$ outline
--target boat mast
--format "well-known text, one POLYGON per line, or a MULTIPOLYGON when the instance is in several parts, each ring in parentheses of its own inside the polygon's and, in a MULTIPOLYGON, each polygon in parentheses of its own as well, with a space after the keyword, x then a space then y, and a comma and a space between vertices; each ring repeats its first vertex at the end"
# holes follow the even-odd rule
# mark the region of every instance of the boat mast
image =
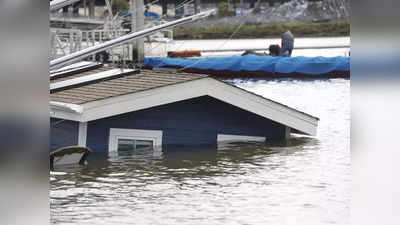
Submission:
MULTIPOLYGON (((143 30, 144 28, 144 1, 142 0, 130 0, 131 16, 131 28, 132 32, 137 31, 143 30)), ((139 39, 135 41, 137 42, 135 43, 131 43, 133 44, 132 57, 132 61, 136 61, 140 64, 142 64, 144 60, 144 41, 143 39, 139 39)))

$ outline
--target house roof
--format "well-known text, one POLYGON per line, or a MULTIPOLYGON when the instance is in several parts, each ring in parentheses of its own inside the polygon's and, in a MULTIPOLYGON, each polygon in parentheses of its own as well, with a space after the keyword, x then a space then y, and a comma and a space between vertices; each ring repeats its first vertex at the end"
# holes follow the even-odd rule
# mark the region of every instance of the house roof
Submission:
MULTIPOLYGON (((206 75, 202 75, 183 73, 175 73, 163 71, 143 70, 138 73, 128 73, 124 76, 93 83, 86 85, 74 87, 51 93, 50 97, 51 101, 78 104, 82 104, 103 99, 147 90, 174 84, 190 81, 207 77, 206 75)), ((68 78, 73 79, 84 76, 102 72, 109 70, 116 69, 111 67, 106 67, 104 68, 100 68, 93 71, 76 74, 58 79, 52 82, 53 85, 59 82, 63 82, 68 78)), ((121 74, 125 71, 121 70, 121 74)))
MULTIPOLYGON (((51 92, 50 97, 51 117, 59 118, 83 122, 90 121, 112 116, 148 108, 184 100, 207 95, 248 111, 285 125, 306 134, 315 135, 319 118, 315 117, 282 104, 216 79, 204 75, 163 71, 148 70, 125 72, 121 70, 120 75, 80 85, 76 85, 51 92)), ((54 85, 81 77, 93 76, 93 73, 83 72, 76 74, 71 74, 66 78, 55 79, 50 85, 54 85)), ((93 69, 99 73, 109 70, 116 69, 109 67, 93 69)))

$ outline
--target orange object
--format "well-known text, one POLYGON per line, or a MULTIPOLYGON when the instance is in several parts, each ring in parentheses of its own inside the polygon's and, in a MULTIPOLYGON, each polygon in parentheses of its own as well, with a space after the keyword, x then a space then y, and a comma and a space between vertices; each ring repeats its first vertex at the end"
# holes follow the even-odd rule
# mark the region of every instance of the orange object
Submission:
POLYGON ((168 52, 168 57, 177 58, 175 57, 180 57, 184 58, 189 57, 200 57, 201 55, 201 51, 199 50, 184 50, 182 51, 172 51, 168 52))

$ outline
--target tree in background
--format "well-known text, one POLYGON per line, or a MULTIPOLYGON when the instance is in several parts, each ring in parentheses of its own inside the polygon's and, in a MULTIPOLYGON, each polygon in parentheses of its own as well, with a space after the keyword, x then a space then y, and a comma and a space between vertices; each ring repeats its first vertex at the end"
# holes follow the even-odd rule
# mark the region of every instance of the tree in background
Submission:
POLYGON ((218 4, 218 16, 221 17, 225 17, 234 16, 235 14, 235 10, 234 12, 233 7, 230 3, 226 2, 221 2, 223 3, 218 4))
POLYGON ((130 0, 113 0, 112 3, 112 9, 114 16, 117 13, 125 13, 129 11, 129 3, 128 1, 130 0))

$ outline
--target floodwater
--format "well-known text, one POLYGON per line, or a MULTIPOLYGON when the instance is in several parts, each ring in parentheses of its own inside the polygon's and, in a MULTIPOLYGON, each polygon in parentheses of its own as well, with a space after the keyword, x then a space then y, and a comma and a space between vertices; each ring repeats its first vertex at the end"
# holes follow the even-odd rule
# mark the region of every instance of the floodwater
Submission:
POLYGON ((266 80, 236 79, 228 81, 237 86, 311 114, 320 118, 317 137, 293 136, 286 142, 260 144, 256 143, 236 143, 220 146, 218 150, 213 147, 174 149, 169 148, 164 152, 153 150, 145 150, 107 157, 92 155, 88 166, 60 167, 50 174, 51 224, 58 224, 103 225, 146 224, 158 225, 163 224, 227 224, 322 225, 334 224, 343 225, 349 224, 351 176, 350 159, 350 81, 345 79, 296 80, 292 79, 266 80))

